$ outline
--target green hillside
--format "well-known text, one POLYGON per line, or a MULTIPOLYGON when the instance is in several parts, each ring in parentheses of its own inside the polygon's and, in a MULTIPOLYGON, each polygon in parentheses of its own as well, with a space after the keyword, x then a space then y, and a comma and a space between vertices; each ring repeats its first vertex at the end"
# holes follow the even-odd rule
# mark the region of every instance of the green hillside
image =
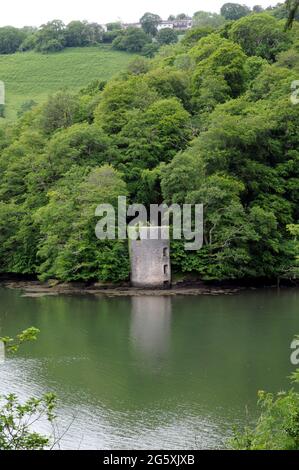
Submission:
POLYGON ((110 46, 102 45, 97 47, 69 48, 61 52, 53 54, 42 54, 34 52, 18 53, 11 55, 0 55, 0 80, 6 84, 6 118, 14 119, 21 105, 28 100, 33 100, 39 103, 45 100, 49 94, 63 88, 68 88, 73 91, 77 90, 86 85, 91 81, 95 79, 107 80, 125 68, 135 55, 124 52, 112 50, 110 46))

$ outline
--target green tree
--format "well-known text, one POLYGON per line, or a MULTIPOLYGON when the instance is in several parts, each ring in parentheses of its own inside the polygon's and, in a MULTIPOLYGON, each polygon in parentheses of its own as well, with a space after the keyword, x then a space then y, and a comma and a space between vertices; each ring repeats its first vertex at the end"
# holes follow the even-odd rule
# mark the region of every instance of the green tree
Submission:
POLYGON ((103 38, 104 31, 103 27, 99 24, 94 22, 90 23, 87 23, 86 27, 88 40, 88 44, 96 45, 102 42, 103 38))
POLYGON ((48 165, 48 177, 55 181, 66 173, 72 165, 76 165, 84 167, 91 167, 98 166, 104 163, 113 163, 116 153, 116 149, 111 140, 98 126, 85 123, 78 123, 66 129, 62 129, 55 133, 47 144, 45 151, 45 155, 48 165))
POLYGON ((110 82, 105 88, 102 94, 101 100, 95 111, 95 122, 109 134, 117 134, 128 121, 129 119, 127 112, 134 109, 144 110, 157 99, 157 93, 149 87, 142 77, 138 76, 134 76, 125 81, 123 80, 115 80, 110 82))
POLYGON ((157 94, 157 95, 163 98, 170 98, 175 97, 179 99, 185 108, 188 112, 191 108, 191 99, 190 80, 186 74, 183 70, 176 70, 170 67, 164 67, 162 68, 156 68, 150 71, 145 75, 144 80, 149 86, 151 90, 152 88, 157 94))
POLYGON ((158 26, 161 22, 162 21, 159 15, 158 15, 152 13, 148 12, 144 14, 140 20, 141 25, 145 33, 146 33, 154 37, 157 34, 158 30, 158 26))
POLYGON ((128 123, 124 126, 120 135, 120 147, 121 157, 119 168, 125 173, 130 192, 133 198, 137 198, 141 172, 146 169, 153 169, 162 162, 169 162, 178 151, 185 148, 191 137, 191 125, 188 113, 176 98, 164 99, 154 102, 148 109, 143 112, 139 110, 133 110, 128 116, 128 123))
POLYGON ((149 58, 153 58, 158 51, 160 47, 158 43, 154 42, 145 44, 142 49, 141 54, 145 57, 149 58))
POLYGON ((238 96, 244 89, 246 77, 245 70, 246 57, 240 46, 230 41, 220 37, 218 34, 212 34, 200 40, 191 50, 190 54, 194 59, 197 64, 193 76, 193 88, 196 95, 204 75, 221 75, 230 87, 232 96, 238 96))
POLYGON ((188 19, 188 15, 185 14, 185 13, 181 13, 177 15, 176 18, 178 20, 183 20, 188 19))
POLYGON ((48 101, 44 107, 42 112, 41 121, 41 125, 44 131, 49 134, 60 128, 64 128, 68 127, 74 123, 76 118, 77 113, 79 108, 79 104, 75 96, 67 92, 62 91, 50 97, 49 97, 48 101))
POLYGON ((217 28, 221 26, 224 22, 224 17, 216 13, 214 13, 203 11, 199 11, 194 14, 193 19, 193 26, 202 28, 206 27, 217 28))
POLYGON ((288 48, 291 42, 289 36, 283 31, 283 27, 281 23, 269 14, 264 13, 262 14, 257 14, 242 18, 233 24, 229 34, 230 38, 235 42, 241 45, 246 54, 252 56, 259 56, 270 61, 274 61, 278 53, 288 48))
POLYGON ((191 127, 188 113, 176 98, 156 100, 146 111, 134 110, 129 114, 129 118, 120 135, 122 151, 124 154, 122 161, 132 162, 132 165, 150 169, 156 166, 162 161, 169 161, 177 152, 186 147, 191 137, 191 127), (127 141, 127 146, 124 145, 127 141))
POLYGON ((221 15, 227 20, 237 20, 245 16, 249 15, 250 11, 250 7, 249 9, 246 5, 243 5, 235 3, 225 3, 221 8, 221 15))
POLYGON ((205 173, 203 160, 198 158, 193 152, 187 150, 182 153, 178 153, 168 165, 164 166, 161 172, 161 186, 163 198, 167 204, 175 203, 182 204, 186 202, 187 195, 196 188, 200 187, 204 181, 205 173))
POLYGON ((31 109, 37 105, 37 103, 33 100, 30 100, 23 102, 17 114, 19 118, 21 116, 25 113, 31 110, 31 109))
POLYGON ((66 26, 65 35, 66 47, 83 47, 89 44, 90 39, 88 29, 88 23, 85 21, 72 21, 66 26))
POLYGON ((9 26, 0 28, 0 54, 10 54, 14 53, 18 50, 25 38, 26 34, 22 30, 9 26))
POLYGON ((96 223, 95 210, 99 204, 108 204, 117 205, 117 197, 127 195, 126 186, 118 172, 108 165, 90 170, 73 166, 48 194, 48 204, 38 210, 35 215, 35 223, 40 227, 40 231, 43 236, 40 241, 38 255, 40 261, 39 272, 41 279, 55 278, 63 281, 78 280, 97 280, 115 282, 126 279, 129 272, 127 246, 120 241, 98 240, 95 234, 96 223))
POLYGON ((22 42, 19 48, 20 51, 23 52, 30 50, 34 50, 36 48, 37 40, 37 36, 35 32, 34 34, 30 34, 27 36, 25 38, 22 42))
POLYGON ((112 44, 113 48, 130 52, 134 53, 141 52, 146 44, 152 43, 150 37, 143 31, 138 28, 130 27, 124 32, 120 35, 115 38, 112 44))
POLYGON ((294 260, 293 264, 290 265, 288 270, 284 275, 289 278, 291 277, 294 279, 298 279, 299 277, 299 224, 291 224, 287 226, 288 233, 289 232, 293 238, 292 249, 292 251, 294 255, 294 260))
POLYGON ((198 27, 194 27, 187 32, 182 40, 182 44, 188 46, 186 47, 191 47, 195 45, 199 40, 213 33, 214 29, 213 27, 209 26, 202 27, 200 26, 198 27))
POLYGON ((112 44, 115 39, 122 36, 124 34, 124 30, 122 29, 118 30, 115 30, 104 32, 102 38, 102 42, 112 44))
POLYGON ((288 17, 286 25, 286 29, 290 29, 292 26, 297 14, 298 14, 299 6, 299 0, 286 0, 285 5, 286 3, 286 8, 288 12, 288 17))
POLYGON ((262 8, 260 5, 254 5, 252 9, 253 13, 260 13, 264 12, 263 6, 262 8))
POLYGON ((106 24, 107 31, 118 31, 122 29, 122 24, 119 22, 114 22, 106 24))
POLYGON ((148 60, 142 57, 138 57, 132 61, 129 65, 127 69, 130 74, 135 75, 143 75, 147 73, 150 69, 150 64, 148 60))
POLYGON ((65 26, 63 22, 59 20, 53 20, 41 26, 36 35, 36 50, 43 53, 54 52, 61 50, 65 47, 65 26))
POLYGON ((207 73, 202 75, 202 77, 197 79, 197 88, 194 94, 191 102, 193 111, 195 108, 198 112, 197 121, 199 128, 204 128, 211 112, 215 109, 218 104, 224 103, 230 99, 231 93, 231 89, 223 75, 212 73, 207 73))
POLYGON ((176 32, 173 29, 169 28, 164 28, 159 31, 156 37, 157 40, 160 45, 163 45, 174 44, 178 42, 178 36, 176 32))

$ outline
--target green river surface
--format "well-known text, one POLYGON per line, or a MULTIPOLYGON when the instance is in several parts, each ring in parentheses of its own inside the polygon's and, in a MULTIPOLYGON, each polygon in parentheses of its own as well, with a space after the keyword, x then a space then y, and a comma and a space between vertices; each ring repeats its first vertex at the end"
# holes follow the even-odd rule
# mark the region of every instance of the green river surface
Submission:
MULTIPOLYGON (((289 387, 288 377, 295 367, 290 360, 292 340, 299 331, 299 291, 295 289, 278 290, 272 289, 243 291, 233 295, 185 297, 126 297, 58 296, 31 298, 23 296, 22 291, 0 288, 0 335, 14 335, 32 325, 42 330, 37 342, 23 346, 15 356, 9 356, 0 365, 0 394, 14 392, 23 400, 31 396, 39 396, 45 392, 55 392, 58 397, 58 425, 61 436, 67 430, 61 441, 61 448, 72 449, 199 449, 224 448, 234 425, 241 426, 251 423, 257 416, 256 398, 258 390, 280 391, 289 387)), ((42 422, 37 425, 40 432, 49 431, 47 423, 42 422)))

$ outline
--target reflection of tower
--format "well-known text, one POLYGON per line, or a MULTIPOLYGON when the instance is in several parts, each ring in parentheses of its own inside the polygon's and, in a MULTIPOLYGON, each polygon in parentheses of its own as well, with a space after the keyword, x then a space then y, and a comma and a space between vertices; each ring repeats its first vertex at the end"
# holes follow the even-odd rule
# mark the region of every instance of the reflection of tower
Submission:
POLYGON ((5 346, 3 342, 4 341, 0 341, 0 364, 5 362, 5 346))
POLYGON ((154 297, 150 296, 148 297, 132 297, 131 339, 137 349, 149 358, 157 358, 165 355, 169 349, 169 345, 171 326, 171 314, 172 312, 171 297, 154 297))

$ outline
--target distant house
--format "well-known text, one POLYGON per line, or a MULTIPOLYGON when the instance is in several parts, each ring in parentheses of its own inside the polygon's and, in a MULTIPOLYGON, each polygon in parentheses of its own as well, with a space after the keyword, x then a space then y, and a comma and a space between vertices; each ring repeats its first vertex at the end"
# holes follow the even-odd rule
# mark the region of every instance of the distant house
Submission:
POLYGON ((125 29, 132 28, 140 28, 142 27, 140 23, 122 23, 122 27, 125 29))
POLYGON ((190 29, 192 28, 193 24, 193 23, 192 19, 188 18, 190 19, 175 20, 171 21, 162 21, 158 26, 158 30, 169 28, 179 31, 190 29))
MULTIPOLYGON (((189 29, 191 29, 193 25, 193 22, 191 18, 187 18, 189 19, 174 20, 170 21, 165 21, 163 20, 157 27, 158 31, 168 28, 173 29, 177 31, 183 31, 189 29)), ((137 28, 141 28, 142 27, 140 23, 123 23, 122 26, 125 30, 131 27, 137 28)))
POLYGON ((166 29, 167 28, 174 29, 174 22, 172 21, 162 21, 157 27, 158 30, 166 29))

